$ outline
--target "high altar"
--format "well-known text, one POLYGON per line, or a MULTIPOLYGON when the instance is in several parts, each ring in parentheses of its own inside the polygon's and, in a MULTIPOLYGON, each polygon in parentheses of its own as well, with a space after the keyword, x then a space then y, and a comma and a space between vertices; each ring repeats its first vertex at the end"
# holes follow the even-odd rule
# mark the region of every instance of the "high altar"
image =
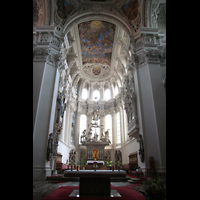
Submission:
POLYGON ((104 131, 104 126, 102 125, 98 125, 98 121, 100 118, 100 114, 98 110, 93 111, 93 115, 92 119, 93 123, 90 123, 88 126, 89 130, 87 133, 86 130, 83 131, 81 137, 81 144, 87 148, 87 156, 86 154, 87 161, 87 165, 88 163, 92 163, 95 161, 98 163, 103 163, 104 165, 104 150, 105 146, 109 145, 111 142, 109 138, 109 130, 105 131, 105 134, 104 131), (99 138, 98 140, 99 136, 96 132, 96 129, 100 129, 100 140, 99 138), (95 133, 93 136, 92 129, 93 128, 95 129, 95 133))

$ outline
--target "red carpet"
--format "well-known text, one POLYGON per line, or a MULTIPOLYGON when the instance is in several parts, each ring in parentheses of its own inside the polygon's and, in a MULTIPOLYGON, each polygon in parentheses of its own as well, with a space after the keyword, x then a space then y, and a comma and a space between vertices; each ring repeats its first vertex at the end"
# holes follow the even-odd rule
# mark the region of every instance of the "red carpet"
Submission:
POLYGON ((142 195, 134 190, 128 186, 118 187, 113 187, 112 185, 111 189, 115 189, 120 193, 121 197, 68 197, 74 189, 79 189, 79 186, 62 186, 60 187, 45 197, 40 200, 66 200, 75 199, 86 200, 90 199, 101 200, 122 200, 146 200, 146 198, 142 195))

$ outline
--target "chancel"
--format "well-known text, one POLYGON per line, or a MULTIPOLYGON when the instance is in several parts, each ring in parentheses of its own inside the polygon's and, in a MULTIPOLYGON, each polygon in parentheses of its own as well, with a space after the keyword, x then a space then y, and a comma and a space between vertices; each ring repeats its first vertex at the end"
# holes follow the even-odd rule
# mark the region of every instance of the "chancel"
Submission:
MULTIPOLYGON (((99 183, 107 185, 105 195, 111 195, 110 182, 115 181, 126 181, 127 174, 131 174, 139 179, 145 177, 154 177, 161 174, 166 174, 166 53, 166 0, 106 0, 102 1, 86 0, 33 0, 33 181, 58 181, 75 180, 80 183, 79 192, 83 195, 96 195, 92 192, 93 184, 98 184, 92 179, 86 193, 82 193, 85 189, 82 184, 94 175, 99 176, 99 183), (106 180, 101 179, 101 174, 106 180)), ((97 191, 96 196, 101 196, 101 191, 97 191)))

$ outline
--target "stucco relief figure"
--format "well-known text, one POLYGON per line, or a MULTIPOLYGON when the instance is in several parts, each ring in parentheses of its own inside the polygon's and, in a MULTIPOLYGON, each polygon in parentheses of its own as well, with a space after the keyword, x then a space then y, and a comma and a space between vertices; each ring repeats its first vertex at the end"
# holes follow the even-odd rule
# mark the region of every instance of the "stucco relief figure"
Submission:
POLYGON ((120 165, 122 162, 122 154, 120 150, 116 150, 115 153, 115 163, 118 163, 118 160, 120 165))
POLYGON ((84 150, 83 149, 80 153, 80 160, 85 160, 86 158, 86 154, 84 150))
POLYGON ((106 142, 107 140, 110 144, 111 142, 109 138, 109 128, 106 132, 105 130, 105 136, 106 142))
POLYGON ((105 137, 104 132, 104 126, 103 125, 99 126, 101 127, 101 138, 105 137))
POLYGON ((106 151, 105 154, 105 160, 110 162, 111 160, 111 155, 110 151, 106 151))
POLYGON ((90 130, 88 134, 88 138, 91 139, 92 135, 92 128, 90 128, 90 130))
POLYGON ((92 120, 96 121, 100 119, 100 115, 98 110, 94 111, 94 114, 92 120))
POLYGON ((98 139, 98 134, 95 133, 93 138, 96 142, 98 139))
POLYGON ((48 141, 47 152, 47 160, 50 161, 52 153, 53 153, 53 133, 50 133, 48 141))
POLYGON ((105 130, 105 138, 109 138, 109 130, 108 128, 106 132, 105 130))
POLYGON ((158 16, 155 11, 152 15, 152 26, 153 28, 157 28, 158 27, 157 24, 157 20, 158 16))
POLYGON ((86 133, 86 128, 82 133, 81 138, 81 142, 85 140, 86 138, 87 140, 86 133))
POLYGON ((74 163, 76 159, 75 155, 76 157, 76 152, 73 150, 72 149, 69 153, 69 162, 70 164, 74 164, 74 163))
POLYGON ((65 109, 66 109, 65 96, 66 95, 61 94, 63 93, 58 92, 57 101, 57 110, 56 123, 62 126, 63 117, 65 109))
POLYGON ((144 148, 142 136, 143 135, 139 134, 139 140, 136 141, 139 142, 140 147, 139 148, 139 154, 141 162, 144 162, 144 148))

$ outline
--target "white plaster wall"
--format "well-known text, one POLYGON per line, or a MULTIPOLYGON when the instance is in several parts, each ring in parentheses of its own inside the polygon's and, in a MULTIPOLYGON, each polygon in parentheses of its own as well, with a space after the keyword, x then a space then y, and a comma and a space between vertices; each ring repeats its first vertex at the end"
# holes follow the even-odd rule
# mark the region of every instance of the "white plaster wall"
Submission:
POLYGON ((69 161, 69 153, 71 149, 67 144, 60 140, 59 139, 57 152, 61 153, 63 155, 62 158, 62 163, 64 163, 65 164, 68 158, 68 163, 69 161))
MULTIPOLYGON (((128 164, 129 162, 129 158, 128 156, 132 153, 138 151, 139 147, 139 143, 135 140, 137 139, 133 139, 132 141, 122 147, 121 151, 122 153, 122 164, 128 164)), ((138 159, 139 161, 139 158, 138 159)))

